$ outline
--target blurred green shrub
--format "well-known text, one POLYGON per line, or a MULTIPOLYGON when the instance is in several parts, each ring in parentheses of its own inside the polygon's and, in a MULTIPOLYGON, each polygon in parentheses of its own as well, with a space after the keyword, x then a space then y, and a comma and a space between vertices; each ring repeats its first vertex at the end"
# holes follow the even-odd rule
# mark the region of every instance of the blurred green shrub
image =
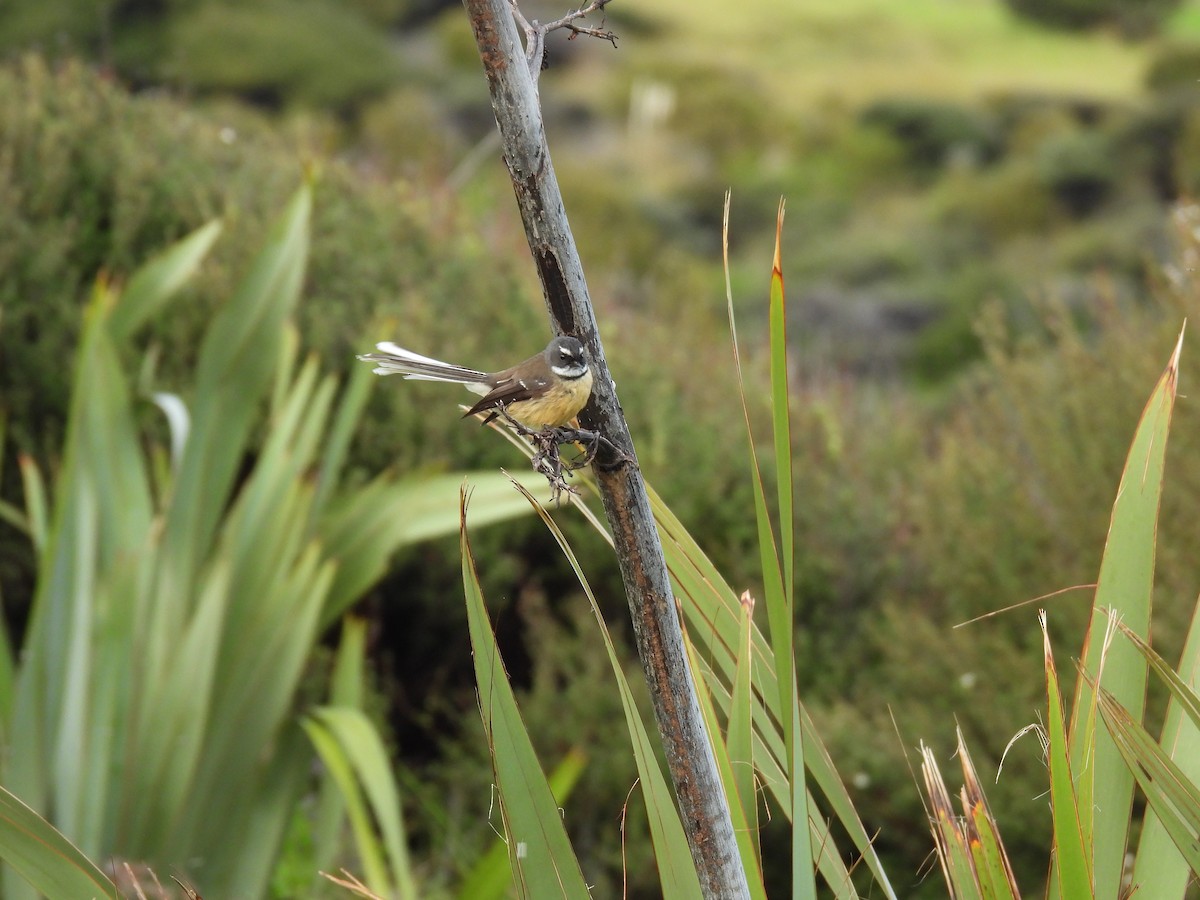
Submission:
POLYGON ((41 0, 41 2, 21 2, 7 3, 0 7, 0 51, 10 54, 37 47, 49 54, 76 53, 103 55, 105 26, 110 23, 113 4, 109 4, 103 9, 88 0, 41 0))
MULTIPOLYGON (((77 308, 89 284, 100 271, 129 272, 139 258, 222 212, 234 194, 254 179, 263 202, 280 201, 295 172, 273 171, 270 164, 248 172, 250 143, 266 154, 272 142, 262 133, 248 137, 231 130, 234 139, 224 141, 219 123, 202 120, 160 100, 132 101, 119 89, 75 64, 54 71, 36 57, 0 71, 0 145, 6 164, 0 172, 0 195, 7 213, 0 221, 0 306, 5 311, 0 350, 8 362, 0 376, 0 392, 14 422, 14 437, 25 450, 42 452, 58 445, 66 402, 66 367, 76 336, 77 308)), ((168 350, 192 356, 196 327, 212 310, 201 300, 160 328, 177 330, 168 350)), ((252 213, 244 206, 233 218, 259 228, 266 219, 261 207, 252 213)), ((227 282, 229 267, 206 273, 208 282, 227 282)))
POLYGON ((761 156, 771 148, 789 140, 790 123, 773 119, 764 110, 761 87, 751 75, 708 65, 675 65, 658 65, 635 76, 672 87, 675 106, 669 118, 670 128, 692 148, 707 154, 716 161, 726 161, 741 153, 761 156))
POLYGON ((1124 300, 1145 298, 1147 277, 1153 278, 1159 260, 1170 258, 1170 249, 1160 211, 1148 204, 1128 203, 1119 215, 1093 217, 1064 232, 1055 243, 1054 256, 1062 270, 1054 281, 1060 287, 1073 281, 1081 283, 1077 290, 1064 292, 1064 299, 1073 302, 1082 296, 1087 302, 1095 296, 1098 281, 1106 283, 1106 290, 1120 294, 1124 300))
POLYGON ((1196 115, 1192 92, 1181 89, 1148 95, 1143 101, 1114 123, 1111 131, 1116 142, 1116 151, 1123 162, 1124 182, 1132 180, 1130 176, 1142 174, 1160 201, 1172 202, 1186 193, 1179 178, 1179 143, 1188 124, 1196 115))
POLYGON ((986 111, 924 98, 902 97, 876 101, 865 107, 860 116, 861 124, 881 130, 895 138, 905 149, 910 164, 919 171, 932 172, 948 165, 973 166, 992 161, 999 151, 997 125, 986 111))
POLYGON ((466 148, 463 137, 447 118, 443 107, 429 91, 411 86, 402 86, 365 105, 358 118, 354 153, 389 174, 424 183, 436 183, 449 175, 455 160, 461 158, 466 148))
POLYGON ((384 28, 406 17, 411 5, 407 0, 356 0, 352 2, 257 0, 246 3, 212 2, 151 4, 121 0, 98 5, 87 0, 45 0, 41 2, 14 2, 0 7, 0 51, 15 52, 39 49, 54 58, 78 56, 103 64, 135 84, 168 83, 199 91, 229 91, 272 107, 290 102, 350 109, 396 80, 402 69, 384 28))
POLYGON ((272 2, 266 0, 246 5, 203 4, 179 13, 170 23, 169 51, 160 68, 169 82, 192 90, 231 92, 274 107, 291 101, 314 106, 349 108, 396 81, 399 71, 397 58, 383 33, 342 6, 314 0, 295 2, 272 2))
POLYGON ((1039 178, 1069 215, 1081 217, 1094 213, 1115 192, 1121 171, 1112 140, 1105 134, 1096 130, 1081 130, 1048 138, 1038 149, 1036 163, 1039 178))
POLYGON ((1044 234, 1058 217, 1053 195, 1047 188, 1032 160, 1027 157, 1015 156, 987 169, 951 173, 937 186, 936 193, 931 199, 937 209, 938 218, 949 226, 975 228, 996 243, 1031 233, 1044 234))
MULTIPOLYGON (((757 245, 759 235, 767 241, 780 198, 786 199, 789 230, 783 237, 795 246, 788 258, 803 266, 818 259, 809 252, 813 241, 850 223, 867 199, 895 194, 897 185, 913 180, 903 143, 894 136, 880 129, 860 126, 848 112, 833 108, 791 127, 789 141, 767 153, 741 156, 720 169, 695 178, 683 195, 717 234, 721 226, 712 197, 720 197, 727 185, 735 184, 729 234, 734 247, 757 245)), ((840 258, 853 254, 855 239, 830 241, 840 258)), ((867 245, 887 238, 862 234, 867 245)), ((824 275, 818 262, 812 273, 824 275)))
POLYGON ((1192 197, 1200 195, 1200 111, 1192 110, 1186 118, 1178 141, 1174 147, 1173 170, 1173 183, 1177 190, 1177 195, 1183 197, 1192 197))
MULTIPOLYGON (((0 350, 7 362, 0 374, 0 394, 13 422, 10 440, 42 457, 58 444, 67 396, 62 364, 75 340, 75 311, 89 283, 103 270, 119 275, 166 242, 221 214, 232 236, 205 265, 191 290, 194 299, 154 324, 145 342, 159 345, 161 372, 168 380, 194 362, 197 335, 247 255, 248 236, 262 229, 271 207, 281 202, 300 168, 294 150, 255 116, 233 108, 206 116, 159 96, 132 96, 79 64, 52 69, 34 56, 0 72, 0 195, 7 213, 0 221, 0 350)), ((492 335, 500 346, 525 344, 504 334, 541 334, 533 304, 518 297, 510 266, 446 213, 436 213, 401 183, 384 186, 365 181, 344 165, 328 163, 317 192, 318 215, 307 297, 297 314, 301 329, 327 363, 343 369, 368 342, 397 334, 371 336, 370 323, 388 316, 404 322, 404 340, 454 358, 477 356, 484 335, 492 335), (438 313, 452 303, 456 312, 451 322, 438 313)), ((454 417, 416 417, 416 392, 380 391, 373 401, 376 413, 357 450, 374 467, 419 459, 425 447, 453 445, 454 417), (411 433, 411 444, 396 438, 411 433)))
POLYGON ((1128 37, 1143 37, 1157 31, 1168 17, 1180 4, 1181 0, 1005 0, 1006 5, 1018 15, 1045 26, 1069 29, 1082 29, 1103 26, 1115 27, 1128 37))
MULTIPOLYGON (((52 457, 60 439, 68 392, 62 364, 76 341, 76 310, 93 278, 102 270, 119 276, 169 240, 220 214, 229 234, 189 287, 190 301, 152 324, 141 345, 158 347, 159 375, 168 385, 194 362, 198 334, 245 261, 251 240, 290 188, 299 167, 294 149, 256 115, 229 105, 210 112, 192 111, 160 94, 132 96, 79 63, 52 68, 35 56, 0 72, 0 196, 8 213, 0 219, 1 399, 9 415, 8 441, 44 460, 52 457)), ((373 340, 392 338, 448 359, 495 369, 544 343, 546 331, 540 300, 521 286, 513 272, 526 261, 495 228, 490 211, 474 212, 429 188, 377 183, 337 162, 327 162, 317 189, 313 249, 297 321, 304 338, 333 370, 343 369, 373 340)), ((671 465, 672 476, 659 481, 668 498, 687 495, 697 507, 722 508, 718 500, 682 487, 703 467, 742 472, 704 435, 721 426, 711 403, 697 397, 694 410, 680 403, 678 387, 695 363, 696 346, 721 347, 716 379, 706 390, 731 390, 716 306, 694 301, 716 293, 687 256, 645 257, 645 240, 627 249, 638 254, 636 270, 616 277, 596 294, 614 296, 609 341, 622 363, 622 398, 660 465, 671 465), (669 350, 646 354, 638 334, 669 350), (665 366, 660 353, 688 358, 687 365, 665 366)), ((376 391, 352 452, 352 465, 366 469, 511 463, 508 448, 465 429, 453 412, 459 398, 443 386, 408 383, 376 391)), ((18 480, 12 472, 3 483, 11 490, 18 480)))
POLYGON ((432 34, 439 44, 444 58, 451 67, 463 71, 469 71, 477 76, 479 68, 479 55, 469 21, 460 8, 451 8, 443 11, 436 19, 433 25, 432 34))
MULTIPOLYGON (((136 342, 135 353, 157 360, 155 378, 166 390, 183 384, 196 359, 199 335, 233 285, 272 212, 292 189, 300 166, 295 150, 255 114, 231 105, 209 113, 190 110, 160 94, 133 96, 78 63, 52 68, 34 56, 0 70, 0 234, 0 402, 7 418, 1 487, 5 501, 21 505, 17 449, 53 467, 61 444, 68 400, 67 366, 78 339, 78 312, 98 272, 119 279, 163 245, 219 215, 226 224, 226 237, 186 289, 186 300, 153 321, 136 342)), ((539 300, 521 290, 512 270, 524 259, 504 252, 505 243, 480 239, 490 226, 455 204, 443 204, 423 189, 365 179, 346 165, 329 162, 317 187, 313 248, 296 320, 304 339, 331 372, 345 371, 377 339, 396 339, 448 359, 497 368, 510 362, 508 354, 542 346, 547 331, 539 300)), ((351 450, 349 478, 356 482, 385 469, 407 472, 513 463, 510 449, 460 422, 454 411, 459 398, 444 386, 390 383, 373 392, 351 450)), ((9 622, 19 631, 33 594, 33 563, 24 538, 0 524, 0 574, 9 622)), ((457 553, 433 548, 422 551, 427 567, 458 573, 457 553)))
POLYGON ((1200 44, 1175 42, 1168 42, 1157 48, 1154 52, 1144 77, 1146 87, 1153 91, 1164 92, 1183 87, 1193 90, 1200 79, 1200 44))
POLYGON ((371 23, 382 26, 394 25, 402 21, 415 11, 416 4, 410 0, 346 0, 342 5, 356 12, 371 23))

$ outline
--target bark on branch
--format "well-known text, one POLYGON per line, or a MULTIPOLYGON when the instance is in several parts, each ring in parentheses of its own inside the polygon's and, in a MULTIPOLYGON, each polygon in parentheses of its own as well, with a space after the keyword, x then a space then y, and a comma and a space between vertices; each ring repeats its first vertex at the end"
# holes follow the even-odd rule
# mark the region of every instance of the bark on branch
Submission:
MULTIPOLYGON (((681 629, 663 553, 640 472, 635 464, 616 465, 602 453, 595 468, 631 611, 636 638, 689 843, 705 897, 732 900, 750 897, 723 791, 684 652, 681 629)), ((548 309, 558 331, 579 337, 588 349, 595 377, 591 400, 580 417, 584 428, 603 434, 633 460, 637 456, 608 371, 582 269, 546 143, 536 84, 547 27, 520 20, 528 40, 523 53, 514 17, 520 14, 508 0, 464 0, 483 62, 507 164, 529 244, 543 287, 548 309)), ((608 0, 581 9, 551 25, 570 29, 583 10, 602 9, 608 0)))

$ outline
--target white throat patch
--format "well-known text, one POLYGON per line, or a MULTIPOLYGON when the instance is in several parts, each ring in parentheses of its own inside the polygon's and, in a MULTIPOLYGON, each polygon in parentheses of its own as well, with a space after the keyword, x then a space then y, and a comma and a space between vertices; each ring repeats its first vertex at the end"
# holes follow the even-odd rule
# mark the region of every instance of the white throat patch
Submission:
POLYGON ((551 366, 552 372, 562 378, 573 380, 581 377, 587 373, 588 369, 586 364, 578 363, 567 366, 551 366))

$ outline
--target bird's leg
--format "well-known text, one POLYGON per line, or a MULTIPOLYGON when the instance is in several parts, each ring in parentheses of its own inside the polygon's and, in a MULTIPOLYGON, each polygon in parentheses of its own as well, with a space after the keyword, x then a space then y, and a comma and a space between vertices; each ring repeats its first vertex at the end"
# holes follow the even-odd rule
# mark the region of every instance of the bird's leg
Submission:
POLYGON ((584 455, 566 465, 568 471, 584 467, 594 461, 601 447, 608 449, 616 459, 604 466, 605 470, 614 470, 627 463, 634 463, 633 459, 602 433, 572 428, 560 427, 554 429, 558 443, 575 443, 584 444, 584 455))
POLYGON ((547 478, 552 491, 553 498, 557 503, 563 492, 579 493, 565 481, 574 471, 594 463, 599 452, 604 447, 612 459, 599 466, 605 471, 613 471, 627 464, 635 464, 633 458, 600 432, 561 426, 547 426, 535 430, 515 419, 501 405, 491 412, 491 417, 501 417, 518 434, 526 438, 533 444, 535 451, 532 461, 533 468, 547 478), (583 444, 583 454, 576 459, 569 461, 562 460, 560 446, 569 444, 583 444))
POLYGON ((566 478, 576 466, 565 466, 561 458, 557 436, 557 429, 546 427, 539 429, 532 429, 516 420, 501 407, 497 407, 497 412, 517 433, 529 439, 536 449, 532 461, 533 469, 546 477, 552 492, 552 498, 557 504, 563 492, 578 494, 578 490, 567 483, 566 478))

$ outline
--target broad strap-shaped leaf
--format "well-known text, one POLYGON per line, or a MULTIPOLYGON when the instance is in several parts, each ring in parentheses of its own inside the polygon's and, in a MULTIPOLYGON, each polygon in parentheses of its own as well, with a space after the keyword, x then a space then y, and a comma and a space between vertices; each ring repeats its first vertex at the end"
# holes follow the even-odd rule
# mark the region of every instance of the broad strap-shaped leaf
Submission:
MULTIPOLYGON (((783 601, 771 624, 771 638, 776 660, 794 658, 794 503, 791 436, 790 385, 788 356, 786 303, 782 267, 781 241, 785 207, 781 199, 778 209, 770 289, 770 356, 773 457, 768 460, 767 468, 777 485, 779 547, 783 593, 775 602, 783 601)), ((781 705, 786 709, 796 690, 793 677, 791 684, 781 683, 781 705)), ((791 727, 785 729, 788 746, 792 744, 791 727)), ((812 863, 803 853, 797 863, 812 863)), ((757 451, 752 442, 751 451, 757 455, 757 451)))
POLYGON ((216 315, 201 345, 197 367, 190 436, 174 487, 174 498, 165 524, 172 553, 163 573, 163 590, 175 590, 189 582, 199 561, 207 552, 237 476, 252 425, 261 412, 260 403, 269 388, 279 361, 286 321, 299 299, 307 260, 312 192, 307 184, 297 191, 233 296, 216 315))
MULTIPOLYGON (((801 726, 794 634, 794 498, 792 464, 790 383, 786 326, 787 322, 781 248, 785 207, 782 199, 778 207, 770 295, 771 393, 774 456, 771 466, 776 481, 780 538, 779 555, 782 566, 782 597, 774 597, 768 592, 766 598, 781 706, 784 710, 784 743, 788 751, 791 815, 792 822, 803 822, 810 817, 806 784, 806 738, 812 738, 801 726)), ((793 898, 815 897, 814 863, 810 841, 802 828, 794 828, 792 834, 793 898)))
MULTIPOLYGON (((1192 872, 1200 873, 1200 787, 1167 755, 1153 738, 1115 699, 1107 690, 1101 689, 1099 696, 1099 708, 1108 731, 1163 828, 1192 872)), ((1165 896, 1156 879, 1153 887, 1148 887, 1152 896, 1165 896)), ((1138 890, 1147 885, 1144 881, 1138 890)))
POLYGON ((659 765, 653 744, 643 722, 599 606, 574 552, 558 525, 525 487, 514 480, 514 485, 538 514, 562 550, 587 596, 604 642, 620 695, 644 798, 664 896, 672 898, 700 898, 700 887, 688 844, 671 791, 659 765))
MULTIPOLYGON (((1107 647, 1102 639, 1109 621, 1107 611, 1112 610, 1135 634, 1149 636, 1157 521, 1169 428, 1177 389, 1178 369, 1183 333, 1145 408, 1133 438, 1115 502, 1097 584, 1092 617, 1082 656, 1082 668, 1088 677, 1078 679, 1070 719, 1070 757, 1085 833, 1091 836, 1087 852, 1094 865, 1094 887, 1100 897, 1116 897, 1120 889, 1132 806, 1134 780, 1110 736, 1103 729, 1095 731, 1095 683, 1111 691, 1116 700, 1136 719, 1141 719, 1145 706, 1147 664, 1135 648, 1123 641, 1107 647)), ((1052 892, 1059 880, 1051 878, 1052 892)))
MULTIPOLYGON (((727 305, 735 367, 738 378, 739 392, 751 454, 751 469, 760 561, 770 638, 775 660, 783 663, 773 667, 779 709, 788 710, 795 683, 792 670, 792 655, 794 622, 791 612, 792 587, 790 581, 792 546, 790 541, 781 547, 776 537, 776 526, 770 515, 764 470, 790 487, 790 445, 782 459, 776 454, 781 441, 790 439, 790 426, 785 421, 780 434, 779 417, 787 418, 786 348, 783 342, 783 315, 782 276, 778 266, 778 231, 782 225, 782 206, 777 224, 776 258, 772 281, 772 371, 773 379, 772 410, 776 427, 774 448, 765 465, 760 459, 754 437, 741 362, 728 267, 728 225, 730 197, 727 192, 725 203, 723 242, 725 258, 727 305), (774 314, 776 304, 782 312, 774 314), (788 471, 785 476, 781 470, 786 466, 788 471), (782 397, 774 392, 781 388, 782 397)), ((790 764, 794 735, 790 716, 782 716, 783 734, 790 764)), ((789 512, 786 534, 790 536, 792 531, 790 490, 786 505, 789 512)))
MULTIPOLYGON (((757 802, 753 787, 745 788, 740 784, 740 774, 734 769, 735 763, 724 744, 719 740, 714 740, 713 752, 722 784, 725 789, 736 839, 747 877, 747 882, 752 898, 766 898, 761 869, 760 854, 756 839, 757 831, 753 828, 745 810, 747 804, 757 802), (744 801, 742 795, 743 789, 750 790, 749 799, 744 801)), ((698 681, 697 696, 706 727, 711 735, 720 735, 721 723, 707 681, 698 681)), ((704 668, 698 656, 698 649, 685 632, 685 646, 689 654, 689 662, 695 672, 703 672, 704 668)))
POLYGON ((1055 886, 1061 897, 1082 900, 1096 896, 1091 867, 1090 836, 1080 811, 1081 802, 1077 796, 1066 732, 1060 684, 1047 631, 1045 613, 1039 615, 1044 641, 1044 661, 1047 684, 1048 707, 1046 722, 1049 767, 1051 783, 1050 796, 1053 815, 1054 845, 1054 874, 1055 886))
MULTIPOLYGON (((340 563, 322 617, 322 628, 330 626, 386 572, 389 561, 399 547, 456 533, 459 528, 456 499, 464 479, 472 484, 472 524, 479 527, 529 513, 529 504, 512 490, 512 478, 501 472, 459 472, 408 478, 398 481, 382 476, 358 490, 330 500, 323 512, 320 528, 327 554, 340 563)), ((532 490, 545 486, 545 479, 533 471, 514 476, 518 482, 532 490)))
MULTIPOLYGON (((1168 687, 1170 696, 1161 736, 1158 745, 1192 784, 1200 784, 1200 694, 1195 686, 1200 684, 1200 603, 1195 608, 1177 672, 1143 640, 1118 621, 1117 628, 1143 654, 1151 668, 1168 687)), ((1170 831, 1152 803, 1146 815, 1135 859, 1131 884, 1159 895, 1172 897, 1181 896, 1196 869, 1188 864, 1178 845, 1177 834, 1170 831)))
POLYGON ((301 722, 342 790, 356 836, 356 843, 367 870, 367 883, 377 894, 398 896, 402 900, 419 897, 416 882, 413 875, 401 813, 399 791, 392 773, 387 751, 377 731, 360 709, 328 706, 315 710, 301 722), (373 822, 378 824, 381 839, 376 838, 373 822))
MULTIPOLYGON (((367 647, 367 620, 359 616, 349 615, 342 618, 340 639, 331 677, 328 698, 329 705, 362 709, 365 695, 367 647)), ((346 807, 341 790, 331 777, 321 779, 312 818, 314 869, 318 872, 334 871, 342 849, 346 807)))
POLYGON ((120 302, 113 311, 108 326, 114 341, 119 343, 129 339, 137 329, 156 315, 163 307, 186 283, 199 267, 222 230, 220 221, 212 221, 197 229, 139 268, 122 291, 120 302))
POLYGON ((492 756, 502 826, 508 845, 509 857, 518 896, 535 900, 554 897, 589 899, 589 894, 556 803, 524 725, 494 637, 483 600, 466 529, 467 496, 464 489, 460 501, 462 568, 481 715, 492 756))
MULTIPOLYGON (((859 896, 828 822, 819 811, 813 791, 809 790, 806 799, 809 815, 807 832, 814 859, 813 865, 839 900, 850 900, 859 896)), ((766 716, 761 702, 756 699, 754 707, 754 757, 761 783, 775 798, 789 820, 792 810, 788 805, 791 792, 787 776, 782 768, 783 740, 777 725, 766 716)), ((856 854, 874 854, 872 845, 830 760, 814 729, 812 739, 821 754, 809 753, 808 764, 817 763, 813 780, 825 790, 826 784, 834 787, 834 793, 825 795, 834 810, 837 820, 851 832, 856 854)), ((705 691, 701 693, 702 709, 709 703, 727 719, 731 714, 731 695, 728 688, 703 657, 704 645, 690 641, 693 648, 692 665, 703 677, 705 691)), ((797 728, 813 728, 805 709, 799 707, 797 728)), ((867 855, 867 861, 878 868, 879 861, 867 855)), ((716 712, 711 719, 717 723, 716 712)), ((889 890, 886 896, 895 897, 889 890)))
MULTIPOLYGON (((741 619, 737 595, 684 526, 649 485, 648 490, 677 597, 704 662, 712 664, 703 671, 716 705, 728 714, 741 619)), ((789 761, 781 728, 774 653, 759 629, 753 626, 751 639, 754 650, 754 730, 761 747, 756 747, 755 764, 763 773, 763 781, 791 821, 795 814, 789 773, 795 765, 789 761)), ((867 831, 806 708, 797 698, 793 712, 797 731, 801 736, 805 768, 850 838, 855 850, 889 899, 896 896, 867 831)), ((839 896, 853 896, 854 889, 825 820, 813 805, 812 791, 806 791, 804 802, 808 809, 809 835, 813 864, 839 896)))
POLYGON ((38 584, 14 693, 12 732, 21 736, 3 759, 5 783, 37 811, 48 812, 53 793, 55 824, 87 853, 101 849, 95 827, 98 810, 84 798, 102 796, 109 787, 89 777, 87 762, 120 741, 87 698, 92 686, 104 677, 94 638, 109 611, 97 596, 96 576, 121 560, 138 556, 152 519, 151 491, 132 408, 130 392, 105 318, 118 298, 100 281, 88 308, 76 361, 63 464, 57 480, 47 536, 39 558, 38 584))
MULTIPOLYGON (((487 852, 474 861, 469 871, 458 886, 456 896, 462 900, 504 900, 511 896, 512 874, 506 842, 499 835, 487 852)), ((563 757, 558 764, 549 774, 547 779, 556 802, 563 807, 586 767, 588 758, 580 748, 572 748, 563 757)))
POLYGON ((122 900, 122 895, 103 872, 53 827, 8 790, 0 786, 0 857, 22 875, 33 888, 50 900, 86 900, 90 898, 108 898, 122 900))
MULTIPOLYGON (((763 771, 763 781, 790 821, 810 824, 793 830, 793 895, 815 896, 814 867, 822 873, 838 896, 854 896, 854 888, 825 821, 815 812, 805 773, 809 775, 849 835, 864 864, 888 898, 896 897, 870 838, 808 714, 797 695, 792 649, 791 582, 793 545, 790 459, 782 271, 777 251, 772 280, 772 404, 775 427, 772 460, 779 489, 781 543, 775 541, 776 528, 769 513, 763 466, 753 452, 751 472, 764 592, 771 637, 770 644, 756 627, 752 629, 752 713, 755 765, 763 771)), ((648 489, 675 593, 699 649, 706 681, 716 707, 731 715, 731 686, 736 678, 741 616, 736 594, 664 502, 648 489)), ((729 196, 725 205, 724 249, 727 303, 739 385, 743 382, 728 263, 729 196)), ((611 536, 585 504, 573 497, 572 501, 611 545, 611 536)), ((749 409, 743 391, 742 404, 749 433, 749 409)), ((777 225, 777 247, 782 218, 782 207, 777 225)))
MULTIPOLYGON (((245 280, 210 326, 203 344, 198 385, 178 394, 190 420, 181 466, 173 472, 158 448, 147 450, 133 408, 135 401, 115 343, 161 307, 202 254, 216 229, 195 236, 190 246, 168 252, 130 282, 131 300, 100 281, 82 329, 64 459, 52 489, 32 491, 29 527, 35 536, 41 568, 33 612, 12 690, 0 684, 0 707, 13 706, 5 733, 20 736, 5 749, 4 783, 37 811, 53 811, 54 822, 84 853, 146 861, 160 873, 177 871, 215 897, 265 896, 283 834, 311 778, 313 747, 295 723, 296 701, 342 559, 330 557, 325 503, 355 508, 369 489, 338 492, 335 482, 363 390, 338 407, 334 382, 301 356, 298 339, 285 322, 303 281, 309 195, 302 189, 245 280), (271 425, 248 466, 248 432, 267 408, 271 425)), ((11 865, 4 865, 0 893, 12 900, 33 895, 11 865)), ((399 538, 390 532, 369 534, 370 553, 385 560, 399 538)), ((325 836, 341 827, 322 815, 325 836)))

